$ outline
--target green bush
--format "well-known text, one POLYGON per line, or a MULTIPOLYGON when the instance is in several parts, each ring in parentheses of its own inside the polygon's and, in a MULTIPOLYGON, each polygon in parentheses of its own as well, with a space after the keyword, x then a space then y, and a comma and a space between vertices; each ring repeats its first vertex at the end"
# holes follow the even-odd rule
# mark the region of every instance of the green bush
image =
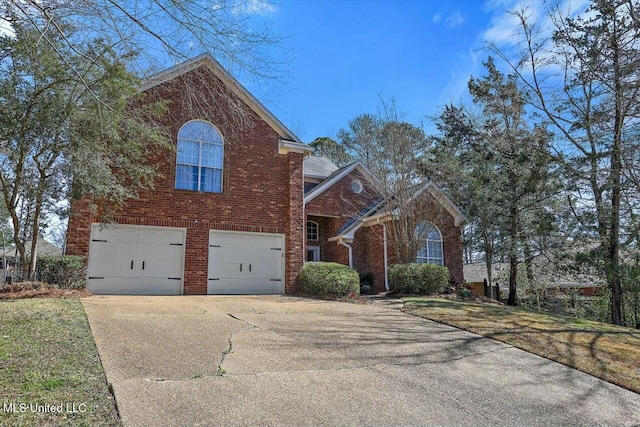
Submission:
POLYGON ((64 255, 62 256, 42 256, 37 259, 36 271, 36 275, 39 281, 58 286, 62 288, 70 289, 84 287, 86 283, 86 276, 87 272, 86 267, 85 258, 81 256, 64 255))
POLYGON ((305 293, 313 295, 333 295, 343 297, 353 293, 359 295, 360 291, 359 278, 358 273, 353 269, 341 264, 326 262, 308 262, 303 265, 300 271, 298 278, 302 291, 305 293))
POLYGON ((449 273, 448 269, 442 266, 424 263, 413 263, 409 264, 398 264, 392 265, 389 269, 389 283, 390 291, 396 293, 425 295, 442 293, 448 285, 449 273))

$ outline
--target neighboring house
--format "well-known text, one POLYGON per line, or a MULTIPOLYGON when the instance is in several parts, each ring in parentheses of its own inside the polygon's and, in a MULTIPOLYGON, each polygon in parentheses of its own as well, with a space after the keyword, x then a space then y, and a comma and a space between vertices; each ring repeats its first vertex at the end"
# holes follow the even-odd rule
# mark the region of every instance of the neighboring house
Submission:
MULTIPOLYGON (((40 237, 37 242, 36 249, 36 253, 37 257, 44 256, 62 256, 62 249, 59 247, 47 241, 40 237)), ((3 252, 0 252, 1 257, 13 260, 19 255, 17 250, 14 245, 10 247, 3 252)), ((31 242, 28 242, 26 245, 27 254, 30 254, 31 242)))
MULTIPOLYGON (((177 153, 156 153, 148 160, 158 165, 160 174, 151 190, 140 191, 138 199, 129 199, 113 219, 114 224, 104 226, 91 211, 86 200, 74 201, 71 206, 66 249, 68 254, 88 256, 88 289, 96 294, 276 294, 296 292, 296 276, 305 260, 324 260, 352 264, 358 271, 373 273, 377 289, 384 289, 386 267, 394 258, 386 243, 383 223, 390 219, 375 211, 377 204, 371 198, 376 180, 359 162, 339 169, 326 158, 307 157, 313 150, 293 134, 209 55, 205 54, 173 67, 147 80, 140 88, 150 100, 170 100, 164 123, 177 145, 177 153), (244 105, 250 127, 235 128, 230 118, 239 106, 244 105), (186 97, 215 96, 215 90, 227 94, 212 101, 199 103, 197 109, 184 102, 186 97)), ((434 186, 426 185, 425 189, 434 194, 434 200, 444 201, 450 215, 438 227, 421 260, 441 263, 450 267, 454 280, 462 281, 462 262, 459 223, 461 215, 434 186)))
MULTIPOLYGON (((532 285, 543 288, 556 289, 562 292, 576 292, 582 295, 591 296, 599 294, 604 287, 603 281, 594 275, 563 272, 555 263, 550 263, 546 256, 539 256, 534 259, 532 264, 534 281, 532 285)), ((487 278, 487 269, 484 263, 464 264, 464 280, 471 288, 475 295, 485 295, 485 282, 487 278)), ((501 299, 507 299, 509 290, 509 263, 503 263, 497 262, 492 265, 492 286, 499 286, 501 299)), ((524 278, 526 274, 525 265, 519 265, 518 276, 524 279, 518 286, 518 293, 526 289, 524 278)))
MULTIPOLYGON (((3 282, 7 282, 9 277, 15 274, 16 259, 19 259, 19 254, 15 246, 12 246, 0 252, 0 271, 2 271, 3 282)), ((63 252, 61 248, 39 237, 36 248, 36 259, 42 256, 61 256, 63 252)), ((26 246, 27 254, 30 255, 31 251, 31 245, 29 241, 26 246)))

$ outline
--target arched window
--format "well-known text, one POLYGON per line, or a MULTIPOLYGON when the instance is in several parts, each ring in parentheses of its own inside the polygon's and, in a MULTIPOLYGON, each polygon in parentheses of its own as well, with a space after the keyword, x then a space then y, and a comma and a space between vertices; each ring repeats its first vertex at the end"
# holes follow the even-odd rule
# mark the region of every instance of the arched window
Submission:
POLYGON ((444 265, 442 236, 437 227, 428 222, 422 222, 415 228, 415 233, 416 237, 420 243, 418 248, 416 262, 421 263, 428 263, 440 265, 444 265))
POLYGON ((222 177, 224 144, 222 136, 216 127, 202 120, 196 120, 185 123, 179 130, 177 144, 176 189, 180 189, 218 193, 222 192, 222 177))

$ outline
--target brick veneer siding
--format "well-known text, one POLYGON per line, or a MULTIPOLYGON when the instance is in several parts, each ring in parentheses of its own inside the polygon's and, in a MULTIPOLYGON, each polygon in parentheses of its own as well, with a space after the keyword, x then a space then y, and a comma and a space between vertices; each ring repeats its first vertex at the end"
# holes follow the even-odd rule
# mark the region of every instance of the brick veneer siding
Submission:
MULTIPOLYGON (((157 166, 160 177, 155 180, 153 190, 141 191, 138 199, 130 199, 114 218, 115 222, 125 224, 178 227, 187 228, 184 281, 184 294, 205 294, 207 289, 208 251, 209 229, 286 234, 285 291, 293 291, 293 282, 304 257, 302 234, 304 229, 302 214, 302 154, 278 155, 279 135, 249 108, 245 108, 246 120, 251 125, 247 128, 234 128, 230 116, 236 113, 240 101, 231 93, 225 95, 236 101, 227 106, 224 96, 218 96, 214 103, 206 99, 198 101, 197 96, 211 96, 212 90, 225 91, 223 84, 207 69, 199 68, 185 76, 157 86, 146 92, 150 100, 164 99, 170 101, 167 113, 162 121, 175 145, 179 128, 187 121, 197 119, 207 120, 219 128, 224 138, 223 192, 219 194, 175 189, 176 152, 161 152, 150 155, 149 162, 157 166)), ((67 238, 66 254, 88 255, 91 223, 100 220, 91 216, 86 200, 72 201, 67 238)))
POLYGON ((443 242, 443 248, 444 264, 449 270, 450 276, 450 280, 456 283, 461 283, 464 281, 463 266, 463 257, 461 233, 460 227, 455 225, 454 217, 432 198, 427 198, 429 207, 426 210, 426 214, 424 219, 435 225, 441 231, 443 242))
POLYGON ((358 170, 354 170, 320 194, 306 204, 305 209, 307 215, 321 215, 333 217, 338 217, 344 220, 338 227, 355 216, 365 208, 370 205, 372 201, 379 197, 377 193, 358 170), (363 185, 363 191, 359 194, 355 194, 350 187, 353 180, 359 180, 363 185))
POLYGON ((294 153, 287 154, 288 176, 288 187, 289 209, 286 224, 286 254, 288 262, 286 266, 285 291, 289 293, 298 291, 296 284, 296 279, 299 271, 304 261, 306 251, 304 243, 305 224, 303 214, 303 158, 302 154, 294 153))

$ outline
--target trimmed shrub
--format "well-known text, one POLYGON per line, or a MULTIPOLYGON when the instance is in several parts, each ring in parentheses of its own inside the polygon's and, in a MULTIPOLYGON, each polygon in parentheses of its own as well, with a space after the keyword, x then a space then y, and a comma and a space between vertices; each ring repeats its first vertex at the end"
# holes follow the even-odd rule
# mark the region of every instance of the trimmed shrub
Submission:
POLYGON ((308 294, 315 295, 333 295, 343 297, 353 293, 359 295, 360 291, 359 278, 358 273, 353 269, 341 264, 326 262, 308 262, 303 265, 300 271, 298 278, 302 291, 308 294))
POLYGON ((39 281, 54 285, 64 289, 74 289, 86 286, 86 276, 87 272, 85 258, 81 256, 64 255, 62 256, 42 256, 37 259, 36 271, 36 275, 39 281))
POLYGON ((392 265, 389 269, 389 283, 390 291, 396 293, 425 295, 442 293, 448 285, 449 273, 447 267, 432 264, 422 263, 413 263, 409 264, 400 264, 392 265))

